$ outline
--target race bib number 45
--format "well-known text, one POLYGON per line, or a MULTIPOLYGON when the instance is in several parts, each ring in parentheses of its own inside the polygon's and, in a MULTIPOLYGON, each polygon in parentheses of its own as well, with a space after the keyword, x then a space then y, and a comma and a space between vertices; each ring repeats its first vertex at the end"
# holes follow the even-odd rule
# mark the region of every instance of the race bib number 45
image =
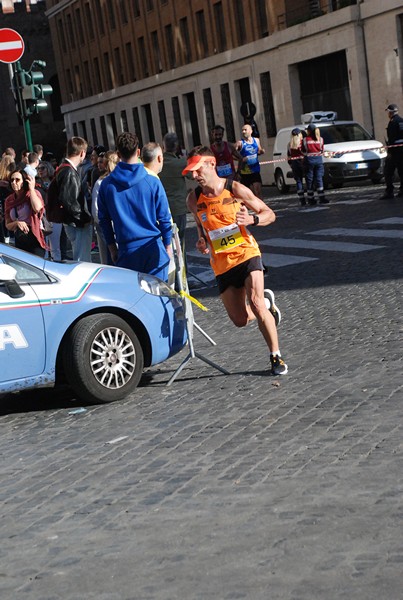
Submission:
POLYGON ((241 245, 245 240, 240 230, 238 225, 236 223, 217 229, 210 231, 209 235, 213 249, 217 253, 228 251, 237 246, 241 245))

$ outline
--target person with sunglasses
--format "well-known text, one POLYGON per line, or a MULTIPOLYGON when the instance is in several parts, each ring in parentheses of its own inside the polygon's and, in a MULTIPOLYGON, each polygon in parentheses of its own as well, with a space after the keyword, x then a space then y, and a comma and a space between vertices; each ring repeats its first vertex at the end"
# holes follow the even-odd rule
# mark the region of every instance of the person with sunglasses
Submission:
POLYGON ((45 241, 41 219, 44 213, 44 202, 40 193, 35 187, 35 178, 28 174, 22 170, 13 170, 10 175, 10 182, 12 193, 5 199, 5 225, 8 230, 14 232, 15 238, 15 246, 41 257, 44 257, 47 246, 45 241))

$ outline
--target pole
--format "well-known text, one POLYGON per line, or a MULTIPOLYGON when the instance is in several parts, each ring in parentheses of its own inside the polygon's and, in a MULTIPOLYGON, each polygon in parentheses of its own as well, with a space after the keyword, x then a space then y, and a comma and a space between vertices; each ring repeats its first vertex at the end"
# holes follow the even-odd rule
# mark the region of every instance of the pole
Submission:
POLYGON ((228 376, 228 371, 194 350, 193 331, 194 327, 213 345, 217 345, 194 320, 192 305, 189 299, 182 292, 189 292, 186 276, 186 272, 177 226, 173 224, 173 249, 176 267, 177 282, 186 320, 186 326, 188 337, 189 354, 188 354, 166 384, 168 387, 172 384, 176 378, 191 359, 197 358, 228 376))
POLYGON ((33 151, 33 147, 29 117, 27 113, 26 108, 24 101, 22 97, 22 91, 18 83, 18 78, 17 73, 21 73, 22 69, 19 61, 16 63, 9 64, 9 70, 11 86, 17 102, 18 111, 17 111, 21 118, 23 125, 26 144, 26 148, 31 152, 33 151))

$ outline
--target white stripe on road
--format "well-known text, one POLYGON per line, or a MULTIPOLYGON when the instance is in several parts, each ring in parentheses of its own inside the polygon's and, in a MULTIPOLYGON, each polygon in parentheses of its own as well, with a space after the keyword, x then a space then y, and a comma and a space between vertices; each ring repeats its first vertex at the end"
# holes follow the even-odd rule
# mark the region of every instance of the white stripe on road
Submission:
POLYGON ((365 223, 368 225, 373 225, 371 224, 380 225, 403 225, 403 218, 401 217, 390 217, 392 218, 387 218, 375 221, 367 222, 365 223))
POLYGON ((355 205, 367 203, 373 201, 373 199, 366 198, 368 199, 364 199, 358 200, 354 199, 348 200, 338 201, 337 204, 350 205, 355 205))
POLYGON ((367 237, 386 238, 403 239, 403 230, 386 230, 364 229, 330 228, 332 229, 327 229, 310 232, 307 232, 307 235, 318 235, 335 236, 358 237, 367 237))
POLYGON ((14 41, 4 42, 0 42, 0 51, 4 51, 23 48, 22 47, 22 42, 18 40, 14 41))
POLYGON ((348 243, 344 242, 322 241, 316 241, 301 239, 273 238, 258 241, 260 245, 287 248, 295 248, 342 252, 355 253, 381 248, 384 246, 379 246, 364 244, 348 243))
POLYGON ((274 268, 288 266, 295 264, 319 260, 318 258, 311 257, 307 257, 292 255, 285 254, 267 253, 262 253, 262 260, 264 265, 270 267, 274 268))

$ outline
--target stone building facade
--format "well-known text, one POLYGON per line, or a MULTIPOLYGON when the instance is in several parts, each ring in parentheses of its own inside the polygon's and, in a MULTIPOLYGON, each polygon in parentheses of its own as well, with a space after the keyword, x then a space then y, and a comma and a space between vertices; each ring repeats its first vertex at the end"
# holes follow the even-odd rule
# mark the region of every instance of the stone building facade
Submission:
MULTIPOLYGON (((403 7, 400 0, 161 0, 47 0, 47 10, 60 83, 63 113, 67 135, 80 134, 92 142, 112 147, 116 134, 123 130, 136 130, 142 144, 151 140, 160 141, 167 130, 176 130, 185 148, 209 141, 209 130, 214 123, 223 124, 228 141, 239 139, 244 118, 240 108, 255 106, 255 118, 268 158, 278 129, 299 121, 301 113, 311 110, 337 110, 339 118, 359 120, 378 139, 383 140, 386 122, 384 109, 389 102, 402 103, 403 7)), ((264 183, 272 183, 272 171, 269 165, 263 169, 264 183)))

